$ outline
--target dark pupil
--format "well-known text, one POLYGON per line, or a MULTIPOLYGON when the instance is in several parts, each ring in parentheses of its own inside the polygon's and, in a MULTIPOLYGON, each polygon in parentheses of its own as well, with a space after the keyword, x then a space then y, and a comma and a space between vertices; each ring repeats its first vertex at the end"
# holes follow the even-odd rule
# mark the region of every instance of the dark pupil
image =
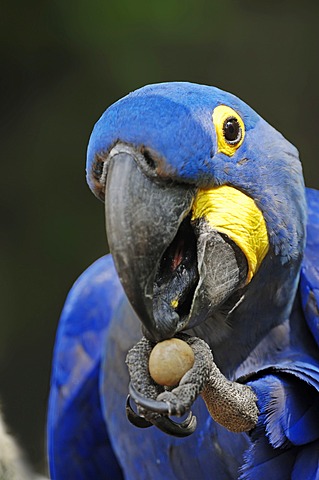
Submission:
POLYGON ((240 140, 241 136, 241 131, 240 126, 237 119, 235 118, 230 118, 225 121, 223 129, 224 129, 224 133, 225 139, 229 142, 237 142, 240 140))

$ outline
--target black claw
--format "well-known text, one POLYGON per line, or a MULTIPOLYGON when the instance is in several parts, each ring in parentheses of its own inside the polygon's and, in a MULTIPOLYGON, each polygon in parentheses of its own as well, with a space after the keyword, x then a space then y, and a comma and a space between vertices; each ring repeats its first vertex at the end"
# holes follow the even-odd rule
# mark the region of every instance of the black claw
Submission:
POLYGON ((169 405, 163 401, 159 401, 144 397, 136 390, 131 382, 130 381, 129 387, 129 391, 130 395, 134 401, 137 405, 142 407, 149 411, 164 415, 169 415, 171 414, 169 405))
POLYGON ((130 402, 130 395, 127 396, 126 405, 126 414, 129 421, 135 426, 141 428, 147 428, 153 426, 153 424, 137 414, 132 408, 130 402))
POLYGON ((195 416, 190 412, 186 420, 180 423, 178 423, 165 416, 160 416, 160 418, 156 418, 152 423, 158 428, 165 433, 173 436, 183 438, 181 437, 186 437, 190 435, 195 431, 197 424, 197 420, 195 416))
POLYGON ((165 433, 177 437, 186 437, 190 435, 195 431, 197 424, 197 418, 190 412, 186 419, 179 424, 168 417, 169 413, 169 406, 163 402, 146 398, 139 394, 130 382, 129 389, 130 393, 127 398, 126 405, 126 412, 128 420, 134 425, 141 428, 146 428, 152 425, 155 426, 165 433), (132 408, 130 404, 130 398, 132 398, 137 405, 142 407, 147 410, 155 413, 154 417, 150 416, 149 421, 144 418, 139 416, 132 408))

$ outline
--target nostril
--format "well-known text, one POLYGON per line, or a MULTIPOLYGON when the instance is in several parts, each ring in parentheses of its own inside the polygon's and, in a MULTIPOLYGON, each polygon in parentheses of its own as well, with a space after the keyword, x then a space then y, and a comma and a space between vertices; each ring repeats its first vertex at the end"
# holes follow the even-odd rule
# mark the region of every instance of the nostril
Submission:
POLYGON ((158 169, 160 161, 159 157, 158 156, 154 151, 147 147, 143 146, 139 149, 141 154, 137 159, 137 161, 142 169, 146 175, 153 177, 157 177, 158 175, 158 169))
POLYGON ((145 175, 150 178, 160 181, 162 176, 165 176, 162 171, 163 165, 163 160, 157 153, 157 152, 148 147, 143 145, 139 147, 137 152, 136 159, 135 157, 138 166, 143 173, 145 175))
POLYGON ((145 148, 143 152, 144 158, 144 159, 149 168, 150 168, 153 170, 155 170, 157 165, 150 151, 146 149, 145 148))

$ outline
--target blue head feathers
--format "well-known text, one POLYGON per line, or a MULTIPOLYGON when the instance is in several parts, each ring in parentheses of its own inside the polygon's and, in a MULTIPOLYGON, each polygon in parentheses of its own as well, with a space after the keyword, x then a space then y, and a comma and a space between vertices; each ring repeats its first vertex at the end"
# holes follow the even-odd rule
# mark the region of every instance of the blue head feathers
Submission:
POLYGON ((298 258, 304 247, 305 202, 303 176, 297 150, 278 132, 266 122, 252 109, 242 101, 233 95, 213 87, 181 82, 150 85, 131 93, 108 108, 95 126, 89 142, 87 158, 87 177, 90 188, 98 197, 103 198, 103 170, 104 160, 111 149, 117 142, 128 143, 139 149, 148 150, 158 157, 162 176, 180 182, 190 183, 200 187, 210 187, 216 185, 230 185, 243 191, 253 198, 263 213, 268 227, 269 238, 275 253, 280 255, 284 264, 291 258, 298 258), (225 105, 237 112, 244 124, 245 136, 241 145, 231 157, 219 150, 215 126, 212 119, 213 112, 218 105, 225 105))

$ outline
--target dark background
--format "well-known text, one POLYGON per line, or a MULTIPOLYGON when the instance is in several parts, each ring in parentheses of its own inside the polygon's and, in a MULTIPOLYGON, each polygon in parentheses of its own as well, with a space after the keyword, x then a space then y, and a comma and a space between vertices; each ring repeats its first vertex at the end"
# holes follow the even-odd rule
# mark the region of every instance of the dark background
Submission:
POLYGON ((59 315, 66 295, 74 280, 91 262, 106 252, 103 207, 91 194, 85 183, 85 157, 87 141, 94 123, 107 106, 130 91, 149 83, 174 80, 185 80, 217 86, 240 96, 300 149, 307 186, 319 187, 318 149, 319 129, 318 1, 203 0, 150 2, 145 0, 37 1, 2 0, 0 9, 1 95, 1 249, 0 396, 7 421, 37 470, 45 469, 45 422, 52 350, 59 315))

